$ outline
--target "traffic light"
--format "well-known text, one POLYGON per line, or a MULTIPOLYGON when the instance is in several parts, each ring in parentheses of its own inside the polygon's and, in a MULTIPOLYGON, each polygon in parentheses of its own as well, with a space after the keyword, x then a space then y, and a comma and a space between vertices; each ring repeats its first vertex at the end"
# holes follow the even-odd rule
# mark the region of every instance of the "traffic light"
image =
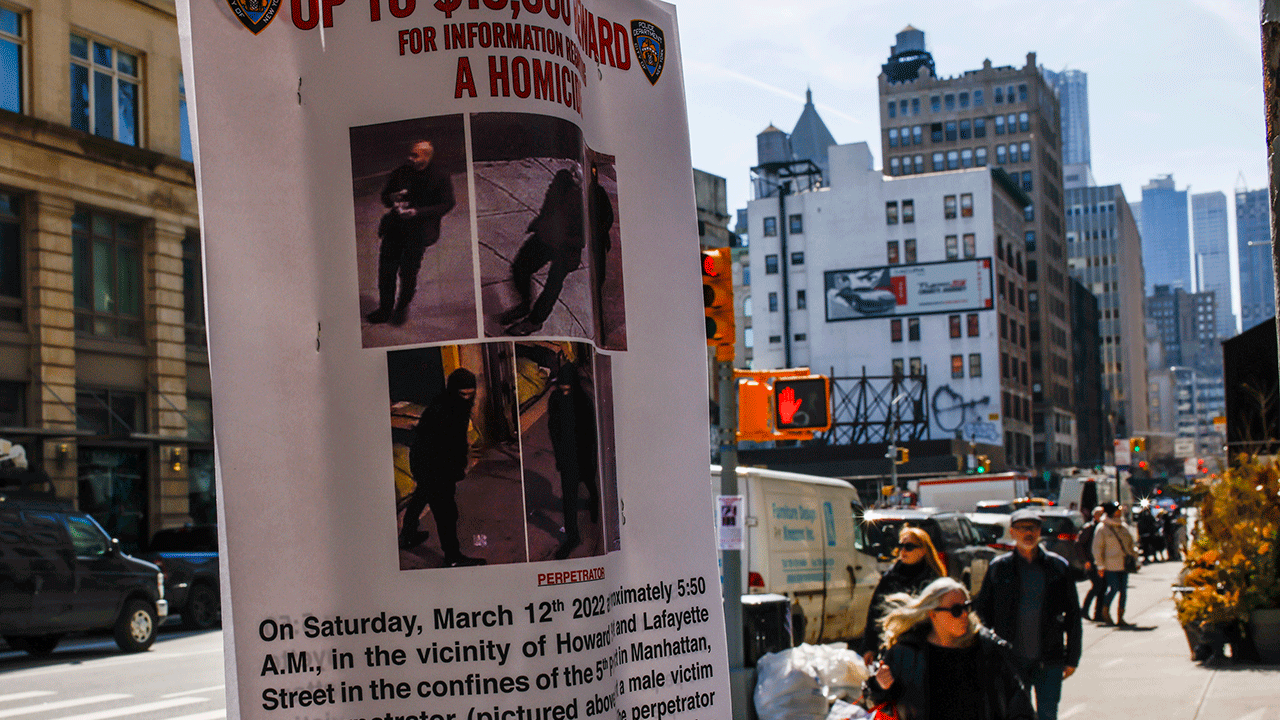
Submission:
POLYGON ((778 431, 791 430, 800 430, 812 432, 823 432, 831 427, 830 407, 829 378, 822 376, 811 375, 803 377, 783 378, 776 379, 773 383, 775 418, 775 427, 778 431))
POLYGON ((1131 450, 1134 454, 1145 452, 1146 441, 1146 437, 1133 437, 1131 440, 1131 450))
POLYGON ((902 465, 907 464, 909 460, 909 452, 908 448, 898 447, 897 450, 899 457, 895 459, 895 464, 902 465))
POLYGON ((976 472, 979 474, 983 474, 989 471, 991 466, 989 456, 983 455, 978 455, 976 459, 977 463, 976 472))
POLYGON ((735 322, 731 251, 726 247, 701 251, 701 265, 707 345, 716 348, 716 360, 726 362, 733 360, 735 343, 735 322))

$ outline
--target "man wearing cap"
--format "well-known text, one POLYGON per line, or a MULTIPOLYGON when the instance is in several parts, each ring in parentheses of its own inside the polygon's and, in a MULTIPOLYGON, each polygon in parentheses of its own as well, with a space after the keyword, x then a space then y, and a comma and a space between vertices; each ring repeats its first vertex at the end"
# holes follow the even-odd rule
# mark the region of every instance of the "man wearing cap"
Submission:
POLYGON ((1066 559, 1040 547, 1041 521, 1037 511, 1022 508, 1011 515, 1010 533, 1015 541, 1015 550, 993 559, 975 602, 975 609, 983 623, 1011 645, 1027 683, 1034 687, 1039 720, 1056 720, 1063 679, 1074 673, 1081 655, 1082 624, 1076 586, 1066 559))

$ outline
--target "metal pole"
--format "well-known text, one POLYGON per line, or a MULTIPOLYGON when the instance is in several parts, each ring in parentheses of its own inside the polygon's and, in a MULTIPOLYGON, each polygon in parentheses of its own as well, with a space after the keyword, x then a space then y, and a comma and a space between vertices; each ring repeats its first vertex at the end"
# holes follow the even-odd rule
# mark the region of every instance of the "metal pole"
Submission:
MULTIPOLYGON (((731 689, 731 708, 735 720, 747 720, 754 717, 752 698, 754 683, 754 668, 745 668, 744 631, 741 598, 742 587, 741 550, 721 550, 722 588, 731 689)), ((738 402, 732 363, 715 361, 713 365, 719 385, 720 407, 720 425, 718 431, 719 452, 722 471, 720 489, 721 495, 734 496, 739 494, 736 471, 737 459, 736 433, 738 425, 738 402)))
POLYGON ((785 198, 789 190, 790 184, 787 180, 779 184, 779 214, 780 260, 781 283, 782 289, 781 305, 783 313, 784 331, 784 367, 789 368, 793 367, 792 358, 792 344, 789 292, 789 270, 790 266, 788 253, 787 238, 786 207, 785 198))
MULTIPOLYGON (((1273 283, 1277 316, 1280 316, 1280 283, 1274 280, 1280 276, 1280 244, 1274 242, 1277 235, 1277 224, 1280 217, 1280 162, 1277 158, 1277 135, 1280 131, 1280 53, 1280 0, 1261 0, 1261 42, 1262 46, 1264 109, 1269 176, 1270 222, 1271 245, 1273 268, 1273 283)), ((1280 347, 1280 322, 1277 326, 1277 346, 1280 347)))

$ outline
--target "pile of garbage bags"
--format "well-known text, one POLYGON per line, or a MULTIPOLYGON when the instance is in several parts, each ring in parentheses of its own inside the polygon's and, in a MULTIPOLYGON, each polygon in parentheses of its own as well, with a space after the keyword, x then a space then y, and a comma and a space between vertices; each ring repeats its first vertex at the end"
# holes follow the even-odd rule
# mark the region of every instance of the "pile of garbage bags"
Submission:
POLYGON ((856 720, 867 715, 866 710, 854 703, 861 695, 861 685, 870 675, 860 655, 849 649, 845 642, 822 645, 804 644, 760 657, 756 662, 757 678, 754 694, 754 703, 759 720, 856 720))

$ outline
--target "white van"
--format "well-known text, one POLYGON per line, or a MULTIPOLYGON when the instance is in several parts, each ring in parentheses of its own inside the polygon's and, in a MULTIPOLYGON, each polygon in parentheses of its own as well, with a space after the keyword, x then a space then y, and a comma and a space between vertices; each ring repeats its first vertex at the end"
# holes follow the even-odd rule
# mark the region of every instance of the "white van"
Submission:
MULTIPOLYGON (((739 494, 745 497, 742 561, 742 594, 776 593, 791 598, 793 640, 814 643, 853 639, 862 636, 872 595, 879 580, 875 558, 866 552, 865 537, 861 530, 862 507, 856 490, 845 481, 821 477, 743 467, 737 469, 739 494)), ((721 467, 711 466, 712 489, 719 493, 721 467)))

